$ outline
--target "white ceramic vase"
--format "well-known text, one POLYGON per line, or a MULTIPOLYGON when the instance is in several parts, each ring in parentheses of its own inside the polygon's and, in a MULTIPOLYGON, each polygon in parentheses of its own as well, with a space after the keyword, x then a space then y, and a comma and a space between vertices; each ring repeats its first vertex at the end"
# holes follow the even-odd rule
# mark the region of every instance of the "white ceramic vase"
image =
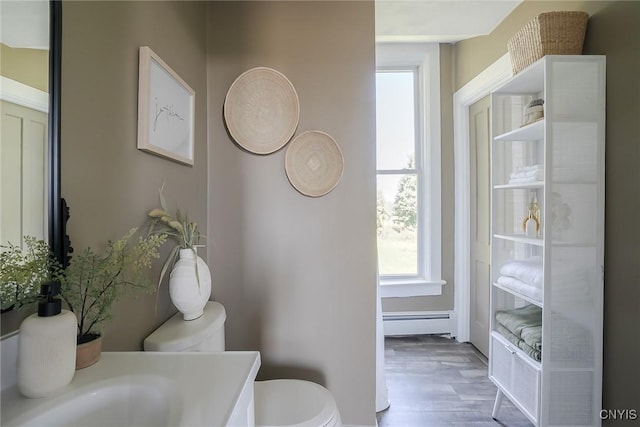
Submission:
POLYGON ((205 262, 198 256, 194 249, 180 249, 179 254, 179 260, 176 262, 170 275, 169 284, 169 291, 171 300, 174 305, 183 315, 183 320, 192 320, 198 318, 203 314, 203 310, 211 294, 211 278, 210 271, 205 262), (196 277, 196 259, 197 263, 198 274, 196 277))

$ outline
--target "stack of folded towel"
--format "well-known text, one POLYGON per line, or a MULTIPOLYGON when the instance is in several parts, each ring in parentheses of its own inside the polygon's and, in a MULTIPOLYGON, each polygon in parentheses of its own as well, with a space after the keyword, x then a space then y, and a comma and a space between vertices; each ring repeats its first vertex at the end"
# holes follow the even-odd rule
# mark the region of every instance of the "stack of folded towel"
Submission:
POLYGON ((531 298, 536 301, 542 301, 542 288, 543 280, 542 257, 538 256, 534 256, 524 260, 512 260, 504 263, 500 269, 500 275, 496 282, 504 287, 531 298))
POLYGON ((537 164, 535 165, 522 167, 518 168, 510 174, 509 184, 518 184, 527 183, 544 180, 544 170, 542 164, 537 164))
POLYGON ((519 308, 507 310, 498 310, 495 315, 496 323, 496 330, 513 344, 522 350, 533 359, 537 361, 541 361, 542 342, 542 312, 541 308, 531 304, 519 308))

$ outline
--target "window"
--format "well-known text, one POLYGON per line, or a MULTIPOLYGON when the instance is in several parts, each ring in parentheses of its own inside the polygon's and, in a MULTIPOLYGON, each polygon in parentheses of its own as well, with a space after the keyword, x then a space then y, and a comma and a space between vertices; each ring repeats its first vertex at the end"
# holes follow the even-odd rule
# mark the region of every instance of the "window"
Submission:
POLYGON ((383 296, 441 295, 440 236, 440 145, 439 50, 437 45, 390 45, 377 45, 376 99, 377 123, 377 200, 378 265, 383 296))
POLYGON ((415 127, 417 70, 378 71, 376 78, 377 108, 377 207, 378 263, 379 273, 383 276, 418 276, 418 251, 418 232, 424 227, 417 215, 418 199, 417 187, 424 181, 422 177, 423 166, 419 156, 416 164, 416 150, 419 146, 415 127))

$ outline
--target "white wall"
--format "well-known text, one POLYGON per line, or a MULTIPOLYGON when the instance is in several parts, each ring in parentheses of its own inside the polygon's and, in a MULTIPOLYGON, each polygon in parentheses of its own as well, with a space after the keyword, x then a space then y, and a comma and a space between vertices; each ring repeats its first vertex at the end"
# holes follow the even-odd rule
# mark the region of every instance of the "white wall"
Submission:
POLYGON ((375 105, 374 2, 211 2, 208 7, 209 217, 208 261, 213 274, 213 297, 227 308, 227 349, 260 349, 263 359, 262 378, 293 377, 314 380, 328 387, 336 399, 346 425, 375 425, 375 310, 376 306, 375 177, 375 105), (333 135, 343 151, 345 167, 341 182, 330 194, 316 199, 302 196, 288 183, 284 170, 285 149, 264 157, 245 152, 231 141, 222 122, 222 108, 226 91, 238 75, 255 66, 273 67, 286 75, 297 89, 301 107, 301 118, 296 135, 315 128, 333 135))

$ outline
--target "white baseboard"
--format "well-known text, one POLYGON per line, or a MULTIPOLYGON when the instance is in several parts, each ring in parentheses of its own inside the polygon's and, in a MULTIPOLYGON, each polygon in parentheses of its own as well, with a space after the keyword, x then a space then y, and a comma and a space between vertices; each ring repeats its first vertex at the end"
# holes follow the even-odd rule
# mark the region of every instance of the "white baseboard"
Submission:
POLYGON ((433 312, 414 312, 391 312, 383 313, 383 327, 385 336, 411 335, 434 334, 452 334, 455 329, 455 323, 451 311, 433 312))

